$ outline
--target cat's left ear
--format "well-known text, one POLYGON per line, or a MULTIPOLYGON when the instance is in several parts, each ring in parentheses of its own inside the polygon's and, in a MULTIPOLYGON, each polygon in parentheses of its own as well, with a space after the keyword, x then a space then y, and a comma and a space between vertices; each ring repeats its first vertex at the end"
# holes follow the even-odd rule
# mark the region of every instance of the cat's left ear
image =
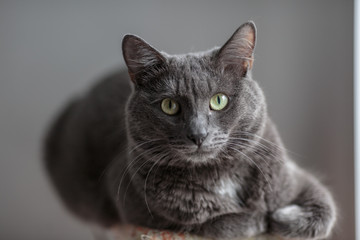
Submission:
POLYGON ((231 73, 239 74, 243 77, 247 75, 248 71, 251 70, 254 61, 253 54, 255 46, 256 38, 256 28, 254 22, 250 21, 245 23, 240 26, 226 43, 221 48, 218 53, 217 59, 219 66, 225 71, 231 71, 231 73))
POLYGON ((164 56, 162 54, 139 37, 128 34, 130 35, 125 35, 122 42, 122 46, 123 56, 126 63, 131 80, 135 83, 139 84, 141 80, 139 76, 140 76, 145 72, 150 73, 164 65, 166 61, 164 56))

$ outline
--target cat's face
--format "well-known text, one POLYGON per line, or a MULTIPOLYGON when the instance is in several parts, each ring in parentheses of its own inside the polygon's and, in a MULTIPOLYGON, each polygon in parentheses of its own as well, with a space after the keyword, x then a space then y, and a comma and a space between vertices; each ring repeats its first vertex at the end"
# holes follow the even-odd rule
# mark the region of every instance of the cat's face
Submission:
POLYGON ((135 146, 139 146, 153 154, 155 160, 161 159, 173 164, 187 160, 194 163, 209 161, 236 143, 236 138, 242 136, 241 132, 258 131, 263 121, 265 106, 263 95, 257 84, 250 78, 249 71, 251 67, 253 50, 255 43, 255 29, 252 23, 247 23, 240 27, 226 44, 221 48, 217 48, 203 53, 171 56, 157 51, 140 39, 134 36, 126 36, 123 43, 124 56, 128 65, 130 77, 134 83, 134 91, 129 100, 127 110, 128 133, 135 146))

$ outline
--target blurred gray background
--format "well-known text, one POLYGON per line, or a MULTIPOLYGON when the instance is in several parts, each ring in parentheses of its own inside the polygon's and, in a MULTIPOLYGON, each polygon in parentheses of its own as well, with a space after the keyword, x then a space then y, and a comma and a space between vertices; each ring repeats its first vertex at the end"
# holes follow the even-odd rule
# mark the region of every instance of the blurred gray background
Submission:
POLYGON ((301 165, 316 173, 333 192, 339 207, 340 216, 337 228, 332 239, 354 240, 353 119, 353 2, 341 0, 271 1, 204 1, 108 1, 74 0, 70 1, 0 0, 0 239, 10 240, 15 239, 91 239, 89 228, 75 219, 66 212, 54 193, 43 171, 41 160, 41 144, 45 128, 61 105, 71 96, 86 89, 95 79, 112 69, 123 64, 120 45, 122 36, 127 33, 133 33, 142 37, 159 49, 172 53, 180 53, 205 50, 214 46, 223 44, 238 26, 249 19, 255 21, 258 29, 258 39, 255 54, 254 76, 263 88, 268 100, 270 115, 277 125, 287 147, 294 152, 293 156, 301 165))

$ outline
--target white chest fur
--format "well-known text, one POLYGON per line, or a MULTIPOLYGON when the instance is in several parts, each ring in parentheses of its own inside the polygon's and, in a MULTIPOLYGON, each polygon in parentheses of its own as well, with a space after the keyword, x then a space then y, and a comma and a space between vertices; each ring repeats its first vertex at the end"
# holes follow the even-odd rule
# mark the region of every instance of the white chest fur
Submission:
POLYGON ((236 183, 232 180, 228 178, 224 178, 226 179, 221 179, 218 184, 215 188, 215 193, 219 195, 219 196, 235 199, 237 198, 237 193, 236 193, 239 188, 238 184, 234 184, 236 183))

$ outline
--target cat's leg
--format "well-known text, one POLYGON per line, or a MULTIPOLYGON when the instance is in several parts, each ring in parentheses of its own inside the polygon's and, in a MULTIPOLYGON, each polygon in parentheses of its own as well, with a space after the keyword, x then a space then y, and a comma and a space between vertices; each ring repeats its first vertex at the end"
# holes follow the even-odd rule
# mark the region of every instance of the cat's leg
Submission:
POLYGON ((214 218, 204 223, 195 231, 193 233, 198 235, 215 239, 230 239, 238 237, 250 237, 255 236, 261 234, 265 232, 267 227, 266 223, 265 214, 257 213, 251 212, 253 213, 238 213, 222 215, 214 218))
POLYGON ((288 205, 278 209, 272 213, 270 217, 269 230, 271 233, 290 238, 311 239, 320 239, 328 237, 335 223, 336 217, 336 211, 334 202, 329 192, 314 178, 306 174, 302 173, 299 179, 301 188, 294 201, 293 201, 288 205))

